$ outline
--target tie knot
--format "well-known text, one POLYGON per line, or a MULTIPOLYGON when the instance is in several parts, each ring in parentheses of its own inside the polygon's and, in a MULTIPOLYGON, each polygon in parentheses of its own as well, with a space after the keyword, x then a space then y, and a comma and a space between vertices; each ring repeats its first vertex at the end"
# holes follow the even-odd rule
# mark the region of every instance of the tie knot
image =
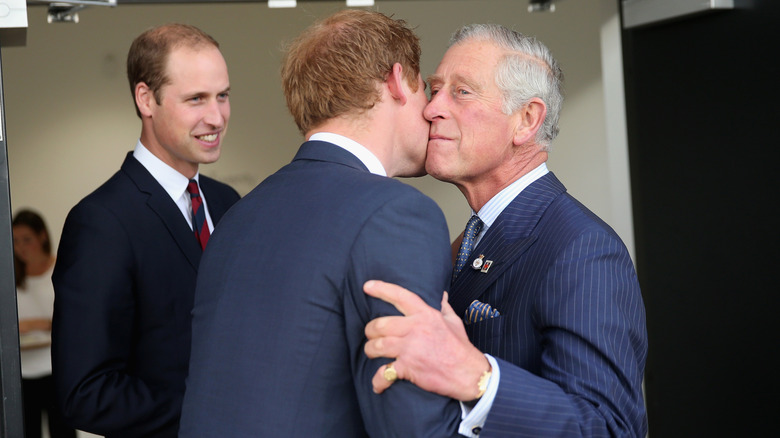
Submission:
POLYGON ((187 192, 191 194, 192 195, 199 195, 199 190, 198 185, 196 180, 192 179, 190 179, 187 188, 187 192))

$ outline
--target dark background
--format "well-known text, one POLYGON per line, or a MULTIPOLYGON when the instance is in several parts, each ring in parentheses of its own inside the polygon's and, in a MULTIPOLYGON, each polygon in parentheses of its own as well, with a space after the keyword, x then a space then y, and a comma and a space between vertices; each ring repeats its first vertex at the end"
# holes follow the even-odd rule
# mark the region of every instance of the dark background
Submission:
POLYGON ((780 342, 777 270, 779 240, 777 155, 780 144, 776 130, 780 124, 778 81, 780 76, 780 2, 773 0, 735 1, 736 8, 623 31, 623 41, 630 165, 638 272, 648 314, 649 354, 646 371, 646 392, 651 437, 757 437, 780 436, 780 363, 777 358, 780 342))

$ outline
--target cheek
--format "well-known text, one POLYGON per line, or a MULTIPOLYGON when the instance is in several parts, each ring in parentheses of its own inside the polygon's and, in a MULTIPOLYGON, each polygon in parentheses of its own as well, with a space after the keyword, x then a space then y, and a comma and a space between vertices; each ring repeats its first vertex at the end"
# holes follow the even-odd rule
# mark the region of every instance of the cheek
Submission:
POLYGON ((506 117, 502 115, 493 115, 479 118, 473 125, 475 129, 471 134, 477 142, 481 143, 485 149, 490 150, 494 153, 508 145, 512 142, 512 131, 506 117))
POLYGON ((196 109, 190 109, 178 108, 169 112, 168 113, 165 121, 167 125, 169 125, 171 131, 189 130, 197 124, 201 116, 196 109))

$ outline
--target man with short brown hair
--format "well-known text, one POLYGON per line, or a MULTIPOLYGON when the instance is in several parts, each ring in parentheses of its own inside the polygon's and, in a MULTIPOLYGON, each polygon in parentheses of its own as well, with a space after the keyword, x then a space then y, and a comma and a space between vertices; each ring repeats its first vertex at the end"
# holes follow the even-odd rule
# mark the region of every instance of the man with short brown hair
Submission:
POLYGON ((447 283, 449 272, 449 237, 443 214, 433 201, 412 187, 388 177, 422 175, 429 125, 422 115, 427 99, 419 70, 419 42, 405 23, 374 12, 346 9, 313 25, 290 45, 282 70, 283 86, 289 109, 306 139, 292 162, 261 183, 226 215, 204 256, 198 281, 193 316, 193 347, 181 424, 180 437, 456 437, 461 410, 455 401, 423 391, 406 381, 380 397, 371 391, 371 377, 386 360, 369 360, 363 352, 365 324, 374 317, 398 313, 390 306, 362 293, 362 282, 377 277, 429 292, 420 298, 433 305, 447 283))
POLYGON ((56 296, 53 323, 53 374, 65 418, 76 428, 108 437, 176 437, 190 350, 190 313, 201 254, 216 223, 239 196, 232 188, 199 174, 199 164, 217 161, 230 116, 228 69, 215 40, 194 26, 171 24, 147 30, 134 40, 128 55, 128 79, 141 124, 141 134, 133 152, 128 153, 119 172, 72 208, 64 225, 53 280, 56 296))

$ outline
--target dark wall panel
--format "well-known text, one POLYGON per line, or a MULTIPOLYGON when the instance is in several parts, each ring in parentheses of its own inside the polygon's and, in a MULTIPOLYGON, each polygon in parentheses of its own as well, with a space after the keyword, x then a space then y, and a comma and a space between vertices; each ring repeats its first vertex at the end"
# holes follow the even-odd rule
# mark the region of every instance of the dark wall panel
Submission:
POLYGON ((780 243, 780 179, 778 175, 780 140, 780 63, 777 59, 780 45, 780 2, 771 0, 737 1, 737 8, 624 31, 624 49, 629 143, 636 233, 637 265, 647 308, 650 348, 646 376, 650 437, 773 436, 777 433, 780 389, 780 309, 778 271, 780 243))

